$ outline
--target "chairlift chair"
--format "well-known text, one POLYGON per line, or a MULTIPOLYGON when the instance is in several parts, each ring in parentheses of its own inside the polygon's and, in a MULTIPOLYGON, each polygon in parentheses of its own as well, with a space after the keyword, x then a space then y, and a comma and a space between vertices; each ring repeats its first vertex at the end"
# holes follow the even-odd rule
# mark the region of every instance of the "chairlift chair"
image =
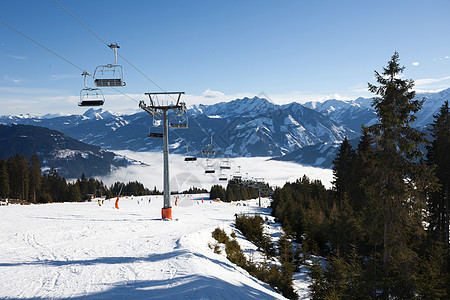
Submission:
POLYGON ((171 119, 169 124, 171 128, 178 128, 183 129, 188 128, 188 119, 186 115, 182 113, 176 113, 171 119))
POLYGON ((109 47, 114 50, 115 56, 115 60, 113 64, 100 65, 95 69, 94 76, 94 84, 98 87, 121 87, 126 85, 123 79, 123 69, 121 65, 117 65, 117 49, 121 47, 119 47, 116 42, 115 44, 110 44, 109 47))
POLYGON ((233 179, 240 179, 238 180, 242 179, 242 174, 240 169, 242 168, 239 166, 238 167, 238 171, 234 172, 233 175, 233 179))
POLYGON ((80 92, 80 100, 78 104, 78 106, 82 107, 101 106, 105 103, 104 97, 102 91, 99 89, 89 88, 87 89, 82 89, 80 92))
POLYGON ((210 160, 208 159, 205 161, 207 162, 207 166, 205 168, 205 173, 208 174, 215 173, 215 170, 213 165, 211 163, 210 165, 210 160))
POLYGON ((183 159, 187 162, 190 162, 198 160, 196 159, 198 158, 194 155, 194 151, 189 151, 189 144, 187 147, 187 153, 188 155, 183 159))
POLYGON ((203 146, 202 150, 202 154, 205 155, 215 155, 215 147, 213 143, 213 138, 211 135, 211 143, 204 146, 203 146))
POLYGON ((150 128, 148 136, 150 137, 159 138, 163 138, 162 128, 161 124, 161 120, 155 118, 155 116, 153 116, 152 128, 151 126, 150 128))
POLYGON ((219 181, 227 181, 228 180, 228 176, 226 174, 222 173, 219 175, 219 181))
POLYGON ((220 169, 222 170, 227 169, 225 170, 231 169, 231 163, 229 158, 228 157, 220 163, 220 169))
POLYGON ((86 83, 86 76, 91 74, 85 71, 81 75, 84 76, 84 84, 85 88, 80 91, 80 101, 78 102, 78 106, 82 107, 91 106, 100 106, 104 104, 105 100, 104 96, 101 90, 102 89, 88 87, 86 83))

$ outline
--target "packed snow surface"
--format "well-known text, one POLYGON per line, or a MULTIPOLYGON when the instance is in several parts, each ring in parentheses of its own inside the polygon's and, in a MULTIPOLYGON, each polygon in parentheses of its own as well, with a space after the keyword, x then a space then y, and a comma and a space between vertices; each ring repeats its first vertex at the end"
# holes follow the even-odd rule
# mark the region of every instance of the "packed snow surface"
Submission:
MULTIPOLYGON (((115 209, 115 199, 105 200, 101 206, 96 202, 47 204, 37 205, 12 205, 0 207, 0 298, 107 299, 284 299, 266 284, 252 277, 244 270, 229 262, 224 255, 215 254, 207 244, 214 243, 211 233, 217 226, 231 232, 235 213, 257 213, 268 216, 270 212, 268 199, 263 199, 263 207, 258 207, 257 200, 249 200, 250 206, 241 206, 207 200, 208 194, 192 196, 173 196, 172 202, 177 201, 177 206, 172 206, 173 221, 161 221, 162 196, 151 196, 120 198, 119 209, 115 209)), ((299 286, 307 287, 307 282, 304 278, 299 286)))

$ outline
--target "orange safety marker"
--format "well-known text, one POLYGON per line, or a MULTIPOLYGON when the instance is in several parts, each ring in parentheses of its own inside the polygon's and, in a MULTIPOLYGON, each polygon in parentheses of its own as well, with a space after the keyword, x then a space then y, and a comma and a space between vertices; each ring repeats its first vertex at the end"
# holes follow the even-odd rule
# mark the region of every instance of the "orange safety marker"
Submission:
POLYGON ((203 198, 202 196, 202 203, 204 203, 203 198))
POLYGON ((119 197, 117 197, 117 199, 115 203, 115 208, 118 209, 119 209, 118 203, 119 201, 119 197))
POLYGON ((162 219, 168 219, 172 220, 172 216, 171 207, 169 208, 162 208, 162 219))

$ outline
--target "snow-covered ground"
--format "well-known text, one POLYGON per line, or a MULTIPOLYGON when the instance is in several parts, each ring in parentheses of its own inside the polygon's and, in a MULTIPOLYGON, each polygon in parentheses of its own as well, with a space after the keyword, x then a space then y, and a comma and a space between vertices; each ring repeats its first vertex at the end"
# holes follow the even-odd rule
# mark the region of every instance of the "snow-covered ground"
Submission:
MULTIPOLYGON (((296 163, 271 160, 269 157, 253 157, 249 158, 231 158, 231 170, 225 172, 228 176, 232 176, 234 172, 238 172, 240 165, 243 178, 262 178, 272 186, 282 186, 288 181, 292 182, 306 174, 310 179, 319 179, 327 188, 331 188, 331 182, 333 179, 332 170, 308 166, 304 166, 296 163)), ((147 187, 151 189, 155 186, 161 191, 163 186, 162 177, 162 153, 154 152, 137 152, 125 150, 114 152, 142 162, 147 165, 134 165, 116 170, 109 175, 99 178, 109 186, 117 181, 138 181, 143 183, 147 187)), ((200 158, 195 162, 185 162, 182 155, 171 154, 169 159, 170 165, 171 191, 183 191, 188 189, 193 186, 209 190, 212 185, 217 184, 226 185, 226 182, 222 182, 218 180, 220 172, 219 168, 221 159, 211 159, 211 163, 215 165, 216 171, 214 174, 204 174, 206 163, 205 158, 200 158)))
MULTIPOLYGON (((240 206, 206 200, 208 195, 198 196, 190 197, 178 196, 177 206, 172 207, 174 221, 161 221, 162 196, 153 196, 120 198, 119 209, 114 209, 114 200, 105 200, 101 207, 96 202, 49 204, 24 206, 18 205, 0 206, 0 298, 81 299, 91 298, 114 299, 284 299, 266 284, 252 277, 244 270, 230 263, 223 255, 215 254, 207 244, 214 243, 211 233, 217 226, 231 232, 235 213, 258 213, 262 215, 270 215, 270 209, 257 206, 257 200, 250 200, 250 206, 240 206)), ((304 275, 295 283, 305 297, 307 282, 304 275)), ((251 247, 240 237, 241 246, 248 252, 251 247)), ((263 199, 263 207, 268 205, 268 199, 263 199)), ((276 223, 271 233, 276 236, 276 223)))

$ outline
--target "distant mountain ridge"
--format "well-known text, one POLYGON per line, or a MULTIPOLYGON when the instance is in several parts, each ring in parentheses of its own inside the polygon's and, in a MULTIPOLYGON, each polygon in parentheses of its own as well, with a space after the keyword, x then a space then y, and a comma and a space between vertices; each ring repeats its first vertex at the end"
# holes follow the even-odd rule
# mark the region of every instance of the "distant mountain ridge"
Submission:
MULTIPOLYGON (((205 105, 193 106, 189 111, 189 130, 176 130, 176 133, 170 133, 171 153, 186 153, 187 144, 183 142, 183 138, 198 152, 210 141, 208 136, 214 136, 214 142, 224 151, 219 155, 239 156, 243 157, 256 156, 276 156, 285 154, 301 147, 323 142, 332 142, 341 140, 346 136, 358 136, 355 132, 350 129, 340 125, 322 114, 296 103, 284 105, 276 105, 264 99, 255 97, 241 99, 207 106, 205 105)), ((78 140, 112 150, 159 151, 163 148, 161 140, 148 138, 147 135, 153 121, 150 115, 145 112, 140 112, 130 115, 117 115, 101 109, 89 109, 82 115, 61 116, 52 118, 9 116, 0 117, 0 123, 15 123, 31 125, 37 125, 58 130, 78 140)))
MULTIPOLYGON (((359 132, 360 130, 361 124, 370 125, 377 123, 377 117, 375 112, 371 105, 372 101, 372 98, 361 98, 361 97, 354 100, 346 101, 332 99, 321 102, 314 101, 305 103, 304 106, 315 110, 329 117, 334 121, 340 124, 347 126, 353 130, 359 132)), ((450 88, 436 93, 417 93, 415 99, 424 99, 425 101, 421 110, 416 115, 418 120, 412 125, 415 127, 423 127, 433 123, 433 116, 439 109, 445 101, 450 99, 450 88)))
MULTIPOLYGON (((302 104, 294 102, 282 105, 277 105, 263 98, 254 97, 240 99, 209 105, 195 105, 188 109, 189 129, 174 129, 169 132, 171 153, 186 154, 188 141, 190 149, 199 154, 203 146, 210 142, 210 136, 213 136, 214 142, 222 151, 218 151, 218 156, 226 155, 233 157, 268 156, 328 168, 338 146, 345 136, 352 140, 359 137, 361 124, 370 125, 377 122, 376 114, 371 105, 372 99, 363 98, 347 101, 333 99, 322 102, 309 102, 302 104)), ((152 117, 144 111, 129 115, 119 115, 100 109, 91 108, 82 115, 34 117, 29 115, 0 117, 0 123, 36 125, 58 130, 71 137, 87 143, 111 150, 154 151, 162 151, 162 140, 147 137, 153 121, 152 117)), ((416 98, 425 99, 424 107, 417 115, 418 119, 414 125, 420 128, 432 122, 433 116, 446 99, 450 99, 450 88, 437 93, 416 94, 416 98)))
POLYGON ((111 152, 104 150, 97 146, 89 145, 67 136, 57 131, 42 127, 26 125, 9 124, 11 125, 0 125, 0 158, 6 160, 10 157, 20 153, 29 158, 34 154, 38 155, 41 161, 41 166, 44 171, 55 168, 59 175, 68 179, 81 177, 82 172, 89 177, 106 174, 117 168, 129 165, 133 162, 124 157, 118 156, 111 152))

